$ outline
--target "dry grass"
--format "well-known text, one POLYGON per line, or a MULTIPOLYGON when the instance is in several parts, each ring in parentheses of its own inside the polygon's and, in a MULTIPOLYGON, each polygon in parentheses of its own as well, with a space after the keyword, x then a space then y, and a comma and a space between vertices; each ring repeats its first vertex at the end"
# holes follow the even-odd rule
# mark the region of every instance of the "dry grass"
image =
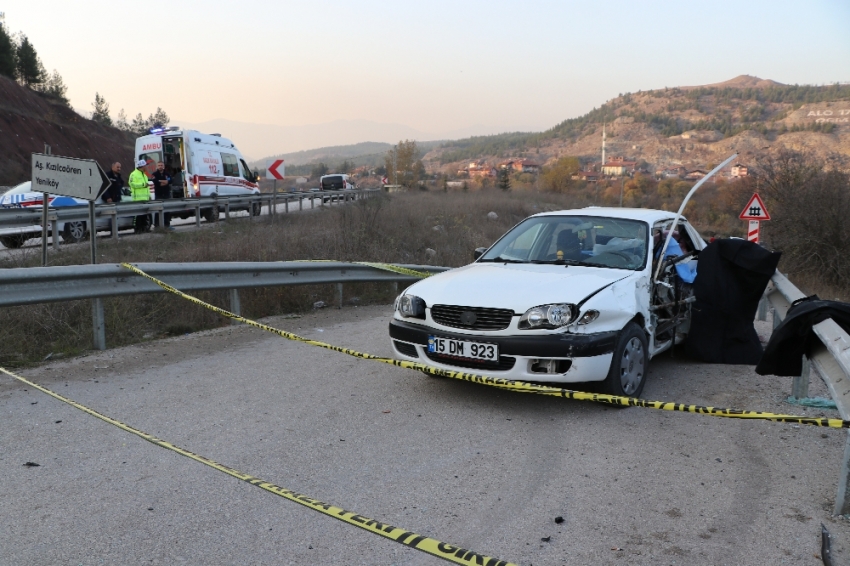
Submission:
MULTIPOLYGON (((494 189, 488 191, 450 192, 435 191, 394 194, 308 212, 233 221, 207 225, 196 231, 123 237, 118 242, 102 239, 98 242, 99 263, 138 262, 271 261, 322 259, 459 266, 470 263, 474 248, 489 245, 521 219, 538 212, 586 205, 582 196, 521 191, 505 193, 494 189), (498 220, 488 220, 487 213, 496 212, 498 220)), ((23 365, 39 361, 50 352, 72 354, 91 348, 91 301, 74 302, 0 309, 0 364, 23 365)), ((222 317, 175 297, 158 294, 105 299, 107 345, 113 347, 159 337, 181 334, 228 324, 222 317)), ((242 289, 240 296, 243 314, 252 318, 308 311, 318 300, 336 306, 335 285, 242 289)), ((344 301, 348 304, 389 303, 394 297, 390 284, 346 284, 344 301)), ((84 264, 89 262, 89 245, 83 244, 49 252, 51 265, 84 264)), ((24 267, 40 265, 39 249, 5 260, 3 267, 24 267)), ((226 292, 199 292, 200 298, 224 307, 229 307, 226 292)), ((812 289, 825 297, 842 296, 835 290, 812 289)))
MULTIPOLYGON (((98 240, 99 263, 138 262, 270 261, 317 259, 410 263, 455 266, 468 264, 476 247, 487 246, 518 221, 535 212, 571 206, 568 199, 555 195, 490 193, 433 193, 423 192, 389 195, 303 213, 225 222, 189 232, 122 237, 117 243, 107 239, 98 240), (486 215, 497 212, 498 220, 489 220, 486 215)), ((90 300, 0 309, 0 363, 16 367, 39 361, 51 353, 74 354, 89 348, 92 340, 90 300)), ((108 347, 113 347, 163 336, 181 334, 227 324, 222 317, 175 297, 160 295, 142 295, 104 300, 108 347)), ((252 318, 310 310, 317 300, 333 306, 337 301, 335 285, 241 290, 240 295, 243 314, 252 318)), ((394 298, 390 284, 346 284, 344 301, 349 304, 387 303, 394 298)), ((87 243, 50 251, 50 265, 86 264, 90 260, 87 243)), ((30 267, 40 265, 40 249, 9 256, 2 267, 30 267)), ((198 295, 206 301, 228 308, 226 292, 205 292, 198 295)))

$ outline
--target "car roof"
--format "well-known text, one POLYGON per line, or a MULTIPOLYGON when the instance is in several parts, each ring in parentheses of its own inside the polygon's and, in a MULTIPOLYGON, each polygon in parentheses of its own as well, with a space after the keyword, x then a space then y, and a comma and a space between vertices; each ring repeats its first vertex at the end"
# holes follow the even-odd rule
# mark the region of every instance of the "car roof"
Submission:
POLYGON ((580 215, 585 216, 589 215, 594 216, 636 220, 652 223, 663 220, 673 219, 676 214, 672 212, 652 209, 634 208, 602 207, 591 206, 581 209, 573 209, 545 212, 539 213, 533 216, 567 216, 580 215))
POLYGON ((33 192, 31 186, 31 181, 26 181, 8 190, 1 194, 7 195, 28 193, 33 192))

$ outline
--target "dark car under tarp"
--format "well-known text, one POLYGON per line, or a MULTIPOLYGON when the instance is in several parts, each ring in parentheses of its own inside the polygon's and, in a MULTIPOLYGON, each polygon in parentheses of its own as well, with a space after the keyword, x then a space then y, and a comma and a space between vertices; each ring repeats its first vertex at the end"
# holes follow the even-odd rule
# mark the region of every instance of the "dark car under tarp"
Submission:
POLYGON ((688 353, 701 361, 712 363, 756 365, 761 358, 763 350, 753 323, 760 299, 778 264, 781 253, 771 252, 754 243, 737 239, 721 239, 710 243, 699 255, 698 273, 694 283, 695 302, 692 307, 691 326, 685 346, 688 353))

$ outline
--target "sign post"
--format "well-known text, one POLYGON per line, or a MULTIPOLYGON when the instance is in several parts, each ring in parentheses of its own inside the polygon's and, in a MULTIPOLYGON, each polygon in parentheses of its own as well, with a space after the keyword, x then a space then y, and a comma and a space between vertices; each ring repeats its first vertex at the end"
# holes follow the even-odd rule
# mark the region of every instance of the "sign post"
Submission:
MULTIPOLYGON (((48 203, 49 201, 49 196, 47 192, 43 192, 42 197, 42 266, 47 267, 47 251, 48 247, 47 242, 48 203)), ((45 154, 51 154, 51 147, 45 143, 45 154)), ((56 242, 57 234, 53 233, 54 242, 56 242)))
POLYGON ((740 219, 749 221, 747 236, 747 240, 758 244, 760 241, 760 221, 765 220, 770 220, 771 218, 762 200, 758 194, 755 192, 739 216, 740 219))
MULTIPOLYGON (((91 262, 96 264, 96 228, 94 210, 94 203, 110 185, 109 179, 96 161, 57 156, 46 154, 32 153, 31 177, 33 189, 42 191, 44 195, 43 210, 43 217, 46 218, 49 201, 48 191, 53 194, 78 198, 89 201, 89 230, 91 242, 91 262)), ((43 220, 43 246, 46 246, 46 220, 43 220)), ((54 239, 59 234, 53 234, 54 239)))
POLYGON ((266 173, 266 178, 273 179, 273 189, 272 214, 276 214, 276 199, 277 195, 276 182, 279 179, 283 179, 285 175, 285 167, 284 160, 276 159, 278 160, 269 160, 267 164, 266 173))

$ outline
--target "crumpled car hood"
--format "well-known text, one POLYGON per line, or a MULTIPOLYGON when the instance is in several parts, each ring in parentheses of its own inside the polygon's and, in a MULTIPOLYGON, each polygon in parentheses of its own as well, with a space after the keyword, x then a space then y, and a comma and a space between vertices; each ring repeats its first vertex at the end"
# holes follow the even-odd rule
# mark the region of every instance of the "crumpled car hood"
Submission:
POLYGON ((527 264, 476 263, 430 277, 413 285, 407 292, 423 299, 429 308, 435 304, 511 309, 520 315, 533 306, 552 303, 577 303, 600 289, 629 276, 638 276, 640 272, 618 269, 559 265, 527 264))

